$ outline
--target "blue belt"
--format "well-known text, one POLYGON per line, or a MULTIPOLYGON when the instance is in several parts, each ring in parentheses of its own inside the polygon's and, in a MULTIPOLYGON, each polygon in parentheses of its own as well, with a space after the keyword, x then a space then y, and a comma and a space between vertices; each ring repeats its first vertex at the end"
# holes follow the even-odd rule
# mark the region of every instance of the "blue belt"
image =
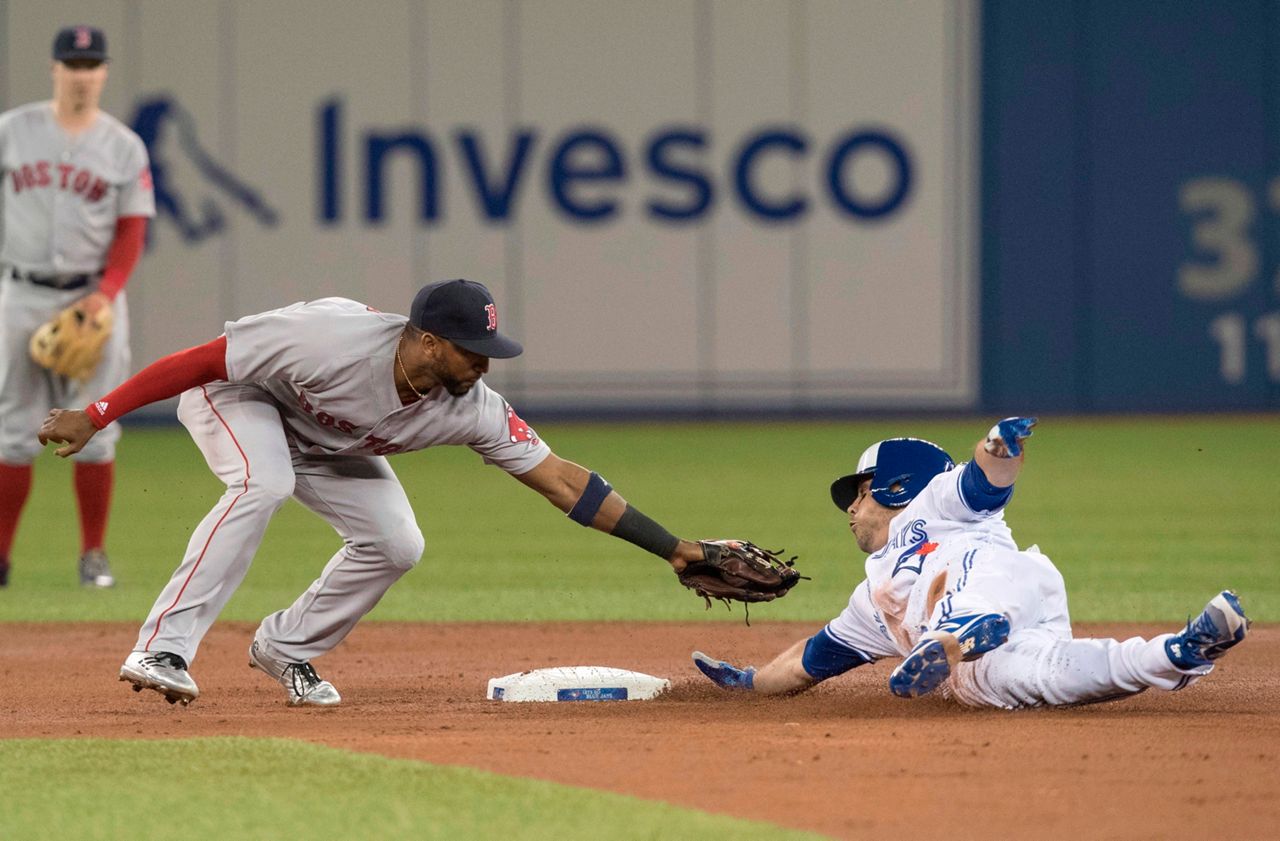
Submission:
POLYGON ((35 285, 66 291, 79 289, 87 286, 90 282, 103 274, 101 270, 97 272, 70 274, 43 275, 11 269, 10 274, 13 279, 30 282, 35 285))

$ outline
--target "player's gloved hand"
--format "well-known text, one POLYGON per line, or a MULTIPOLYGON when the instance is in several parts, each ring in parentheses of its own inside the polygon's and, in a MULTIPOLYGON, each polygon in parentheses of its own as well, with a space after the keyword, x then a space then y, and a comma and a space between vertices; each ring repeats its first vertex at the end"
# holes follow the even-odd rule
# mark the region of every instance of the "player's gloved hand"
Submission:
POLYGON ((749 691, 754 690, 754 677, 757 670, 753 667, 749 667, 745 670, 739 669, 724 661, 714 659, 699 651, 693 651, 692 657, 695 664, 701 672, 720 687, 728 689, 749 691))
POLYGON ((1021 442, 1032 435, 1031 428, 1037 424, 1037 418, 1011 417, 999 421, 989 432, 983 447, 989 453, 999 458, 1015 458, 1021 455, 1023 450, 1021 442))

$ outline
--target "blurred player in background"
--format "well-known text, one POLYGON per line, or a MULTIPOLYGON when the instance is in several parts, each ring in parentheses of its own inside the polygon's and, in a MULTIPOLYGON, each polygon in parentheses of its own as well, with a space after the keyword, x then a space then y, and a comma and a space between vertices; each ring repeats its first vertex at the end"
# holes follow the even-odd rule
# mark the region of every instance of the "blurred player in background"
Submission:
MULTIPOLYGON (((53 100, 28 104, 0 114, 0 175, 3 179, 3 274, 0 278, 0 587, 9 584, 12 542, 32 483, 32 462, 41 449, 32 432, 52 407, 82 406, 92 396, 104 394, 123 382, 129 372, 128 313, 124 287, 143 249, 148 218, 155 214, 146 147, 135 133, 98 107, 108 73, 106 36, 94 27, 74 26, 59 30, 52 45, 53 100), (91 315, 106 307, 114 310, 114 327, 95 373, 83 383, 55 375, 31 360, 27 345, 37 328, 73 303, 91 315)), ((76 455, 73 476, 81 530, 80 582, 86 586, 109 587, 115 583, 104 548, 114 476, 114 452, 120 429, 114 423, 76 455)))
POLYGON ((1036 545, 1019 551, 1003 515, 1024 460, 1024 442, 1036 420, 1011 417, 997 424, 975 448, 972 460, 957 467, 946 452, 930 442, 912 438, 887 439, 864 451, 854 472, 833 482, 830 497, 847 514, 858 548, 867 553, 866 578, 855 589, 845 610, 814 636, 800 640, 761 669, 740 669, 696 651, 692 657, 700 670, 721 687, 773 694, 795 693, 854 668, 887 657, 905 657, 888 679, 892 693, 908 699, 940 689, 965 705, 1010 708, 1090 703, 1134 695, 1151 687, 1178 691, 1212 671, 1215 660, 1245 637, 1249 624, 1234 593, 1223 590, 1181 633, 1123 640, 1073 638, 1063 577, 1036 545))

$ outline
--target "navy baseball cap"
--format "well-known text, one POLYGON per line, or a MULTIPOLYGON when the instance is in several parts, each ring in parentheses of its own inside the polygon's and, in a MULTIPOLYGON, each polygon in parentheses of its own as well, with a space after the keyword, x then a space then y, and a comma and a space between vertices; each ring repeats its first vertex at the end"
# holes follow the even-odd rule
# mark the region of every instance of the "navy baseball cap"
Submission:
POLYGON ((55 61, 88 60, 104 61, 108 60, 105 34, 99 28, 83 25, 64 27, 57 34, 53 42, 52 56, 55 61))
POLYGON ((493 297, 483 284, 462 279, 456 279, 423 286, 415 296, 410 309, 410 323, 419 329, 448 340, 466 350, 492 358, 512 358, 524 352, 520 343, 497 332, 497 312, 493 297))

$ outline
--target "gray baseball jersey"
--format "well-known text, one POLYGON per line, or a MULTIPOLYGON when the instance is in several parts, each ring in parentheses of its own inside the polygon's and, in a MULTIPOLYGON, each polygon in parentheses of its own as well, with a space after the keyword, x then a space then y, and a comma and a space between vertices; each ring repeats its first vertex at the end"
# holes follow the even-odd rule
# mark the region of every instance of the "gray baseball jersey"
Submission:
POLYGON ((72 137, 57 124, 51 102, 37 102, 0 114, 0 164, 4 177, 4 241, 0 261, 21 270, 42 273, 95 272, 101 268, 115 233, 116 220, 122 216, 155 216, 154 199, 146 147, 136 133, 104 111, 92 126, 72 137))
MULTIPOLYGON (((0 462, 29 464, 42 449, 34 433, 50 408, 79 408, 92 398, 115 389, 128 375, 130 366, 128 310, 124 291, 115 300, 115 327, 94 377, 83 385, 54 376, 31 361, 27 349, 31 334, 53 315, 97 288, 96 278, 87 286, 62 290, 13 279, 10 270, 41 275, 93 274, 103 268, 119 216, 154 216, 154 199, 146 147, 135 133, 104 111, 88 129, 71 137, 57 124, 50 101, 25 105, 0 114, 0 195, 3 199, 0 293, 0 462)), ((120 427, 113 423, 73 457, 80 462, 112 461, 120 427)))
POLYGON ((424 553, 424 540, 406 495, 384 456, 447 444, 466 445, 511 474, 526 474, 550 455, 551 450, 482 379, 460 397, 439 386, 411 405, 402 404, 395 385, 395 347, 407 320, 340 297, 293 305, 226 323, 228 379, 183 392, 178 413, 211 469, 228 488, 221 499, 194 530, 185 555, 140 630, 135 650, 173 652, 192 662, 203 637, 245 573, 275 511, 290 496, 332 524, 344 543, 309 589, 288 608, 265 618, 255 637, 261 651, 292 663, 309 660, 330 651, 424 553))
POLYGON ((312 455, 387 455, 449 444, 471 446, 489 462, 515 474, 528 472, 551 451, 481 379, 467 394, 454 398, 441 386, 430 391, 425 399, 406 406, 401 403, 394 384, 394 347, 408 319, 400 315, 381 313, 355 301, 335 297, 293 305, 226 323, 228 380, 257 383, 274 397, 297 451, 312 455))

